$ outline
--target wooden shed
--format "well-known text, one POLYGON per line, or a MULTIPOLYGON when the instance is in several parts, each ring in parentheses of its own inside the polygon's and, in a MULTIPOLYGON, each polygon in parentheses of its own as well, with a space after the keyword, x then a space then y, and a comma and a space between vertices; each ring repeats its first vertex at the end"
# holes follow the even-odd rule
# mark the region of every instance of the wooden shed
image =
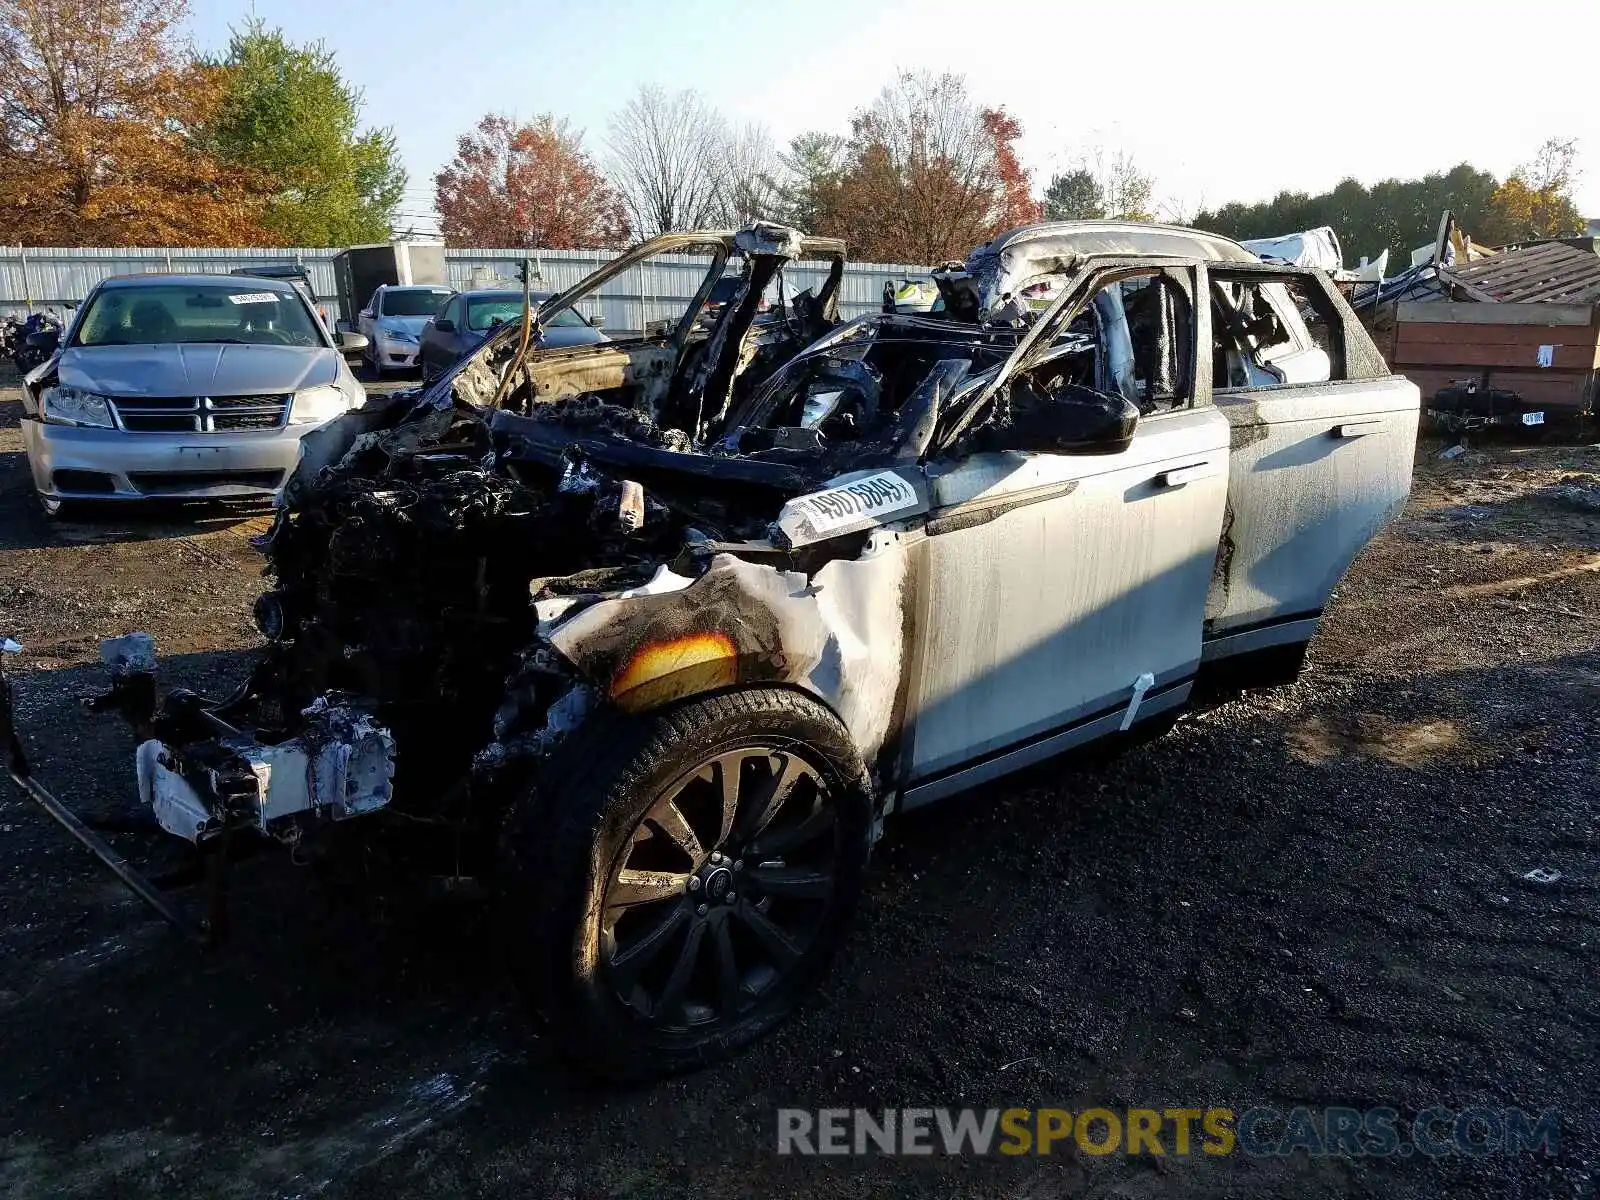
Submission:
POLYGON ((1589 413, 1600 403, 1600 256, 1558 242, 1505 252, 1469 264, 1439 269, 1439 281, 1452 299, 1401 302, 1397 308, 1389 354, 1392 369, 1417 382, 1425 401, 1449 383, 1467 380, 1517 392, 1525 402, 1568 413, 1589 413))

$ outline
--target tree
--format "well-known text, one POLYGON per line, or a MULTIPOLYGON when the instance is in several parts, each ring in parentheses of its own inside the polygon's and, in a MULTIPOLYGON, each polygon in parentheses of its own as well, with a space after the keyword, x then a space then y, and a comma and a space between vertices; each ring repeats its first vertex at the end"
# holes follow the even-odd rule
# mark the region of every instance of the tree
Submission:
POLYGON ((1087 166, 1080 165, 1064 173, 1053 175, 1044 193, 1043 204, 1044 216, 1050 220, 1080 220, 1103 219, 1106 214, 1104 198, 1098 178, 1087 166))
POLYGON ((120 245, 247 244, 261 240, 259 188, 253 173, 216 160, 194 138, 221 100, 225 80, 216 69, 188 61, 180 30, 188 12, 181 0, 102 0, 96 3, 64 5, 46 0, 0 0, 0 223, 8 240, 45 244, 120 245))
POLYGON ((472 133, 459 138, 454 160, 435 176, 435 200, 446 241, 456 245, 587 249, 620 247, 628 241, 629 229, 623 201, 583 150, 581 135, 547 113, 524 125, 504 114, 487 114, 472 133))
POLYGON ((1102 146, 1095 146, 1079 155, 1070 171, 1053 176, 1045 194, 1043 206, 1046 215, 1053 219, 1074 220, 1111 218, 1121 220, 1154 221, 1153 179, 1138 168, 1131 155, 1120 149, 1110 153, 1102 146))
POLYGON ((1027 193, 1027 175, 1017 163, 1013 147, 1022 127, 1002 109, 979 109, 968 96, 964 79, 954 74, 902 73, 866 108, 855 113, 837 179, 820 190, 818 232, 843 235, 857 257, 869 260, 929 264, 956 258, 1005 229, 1037 218, 1037 207, 1027 193))
POLYGON ((1446 173, 1433 173, 1414 180, 1383 179, 1369 187, 1347 177, 1331 191, 1313 196, 1303 192, 1280 192, 1270 201, 1253 204, 1232 203, 1195 215, 1195 225, 1238 239, 1275 236, 1328 225, 1335 230, 1348 258, 1375 257, 1388 248, 1392 263, 1404 267, 1413 248, 1433 242, 1441 213, 1450 208, 1463 228, 1485 241, 1497 181, 1493 175, 1464 162, 1446 173))
POLYGON ((700 94, 690 89, 671 94, 654 85, 644 85, 610 118, 610 178, 624 200, 632 225, 642 236, 714 225, 723 197, 713 166, 726 144, 725 122, 700 94))
POLYGON ((1021 165, 1014 146, 1022 133, 1022 125, 1002 108, 980 110, 979 119, 990 142, 999 206, 997 219, 1003 228, 1015 228, 1035 222, 1042 216, 1041 205, 1031 197, 1030 175, 1021 165))
POLYGON ((1105 209, 1112 218, 1133 221, 1153 221, 1153 180, 1138 168, 1131 156, 1120 149, 1109 155, 1102 149, 1097 148, 1092 158, 1093 168, 1099 181, 1105 209))
POLYGON ((1572 198, 1572 189, 1577 177, 1577 144, 1575 139, 1549 138, 1540 146, 1533 161, 1517 167, 1492 195, 1488 219, 1474 233, 1487 244, 1496 245, 1534 239, 1577 235, 1582 231, 1584 223, 1572 198))
POLYGON ((775 199, 780 221, 805 231, 817 231, 834 206, 834 196, 839 187, 846 153, 846 139, 836 134, 812 131, 798 134, 791 140, 787 153, 779 156, 775 199))
POLYGON ((298 47, 258 18, 233 31, 227 57, 210 65, 223 69, 228 82, 223 100, 204 130, 204 141, 220 160, 257 170, 272 190, 262 220, 271 235, 282 244, 312 246, 345 245, 386 239, 407 179, 390 129, 357 130, 363 102, 361 91, 344 81, 334 54, 321 41, 298 47))
POLYGON ((742 227, 756 220, 780 220, 782 201, 776 180, 780 161, 768 130, 761 125, 747 125, 740 128, 725 127, 713 142, 710 164, 715 187, 715 223, 734 228, 742 227))

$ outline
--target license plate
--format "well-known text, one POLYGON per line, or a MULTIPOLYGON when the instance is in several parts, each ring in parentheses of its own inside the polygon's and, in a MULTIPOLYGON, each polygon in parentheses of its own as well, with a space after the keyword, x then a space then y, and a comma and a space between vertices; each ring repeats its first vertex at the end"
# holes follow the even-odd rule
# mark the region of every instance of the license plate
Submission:
POLYGON ((1544 424, 1545 418, 1545 414, 1541 411, 1537 412, 1525 413, 1521 415, 1521 423, 1525 426, 1534 426, 1544 424))

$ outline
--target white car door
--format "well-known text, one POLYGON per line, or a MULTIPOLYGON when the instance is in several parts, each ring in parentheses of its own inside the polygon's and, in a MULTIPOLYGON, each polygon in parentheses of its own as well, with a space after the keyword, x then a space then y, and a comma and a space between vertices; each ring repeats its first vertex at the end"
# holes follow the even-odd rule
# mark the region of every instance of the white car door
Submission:
POLYGON ((1304 648, 1335 585, 1371 537, 1402 508, 1409 493, 1418 420, 1419 390, 1405 378, 1391 375, 1352 312, 1322 274, 1299 269, 1212 264, 1207 268, 1215 365, 1214 403, 1230 424, 1232 440, 1228 511, 1206 616, 1206 662, 1215 664, 1279 647, 1304 648))
POLYGON ((1228 422, 1203 401, 1209 389, 1209 360, 1194 355, 1193 273, 1186 265, 1134 272, 1127 265, 1094 272, 1090 285, 1063 301, 1098 329, 1096 376, 1104 382, 1115 374, 1106 368, 1128 358, 1103 340, 1110 326, 1091 295, 1163 279, 1182 299, 1178 345, 1168 344, 1177 372, 1166 395, 1141 395, 1143 416, 1127 449, 1115 454, 983 454, 928 465, 931 508, 925 528, 928 559, 916 633, 919 662, 912 663, 908 807, 948 795, 1182 703, 1199 665, 1204 607, 1222 522, 1228 470, 1228 422))

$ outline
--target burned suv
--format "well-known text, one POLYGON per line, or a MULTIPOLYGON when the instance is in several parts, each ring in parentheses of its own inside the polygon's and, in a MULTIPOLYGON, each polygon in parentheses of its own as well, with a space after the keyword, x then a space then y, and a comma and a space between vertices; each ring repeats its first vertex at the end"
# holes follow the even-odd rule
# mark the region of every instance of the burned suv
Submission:
POLYGON ((860 897, 869 851, 887 818, 1100 738, 1132 742, 1168 728, 1199 684, 1293 679, 1334 584, 1409 491, 1418 391, 1388 372, 1346 304, 1320 273, 1263 265, 1237 244, 1193 230, 1099 222, 1039 225, 1002 236, 937 272, 940 312, 838 317, 843 245, 776 226, 657 237, 509 324, 425 390, 376 400, 309 436, 264 547, 275 582, 255 609, 267 646, 246 684, 226 700, 154 689, 152 648, 141 634, 108 642, 112 696, 138 729, 138 788, 164 828, 207 849, 249 832, 308 853, 409 829, 491 879, 505 958, 567 1050, 599 1073, 627 1077, 681 1070, 721 1056, 775 1026, 819 977, 860 897), (580 301, 636 308, 641 335, 586 346, 541 348, 541 330, 580 301), (638 281, 647 263, 701 280, 679 319, 662 323, 638 281), (709 327, 696 316, 730 269, 741 282, 709 327))

